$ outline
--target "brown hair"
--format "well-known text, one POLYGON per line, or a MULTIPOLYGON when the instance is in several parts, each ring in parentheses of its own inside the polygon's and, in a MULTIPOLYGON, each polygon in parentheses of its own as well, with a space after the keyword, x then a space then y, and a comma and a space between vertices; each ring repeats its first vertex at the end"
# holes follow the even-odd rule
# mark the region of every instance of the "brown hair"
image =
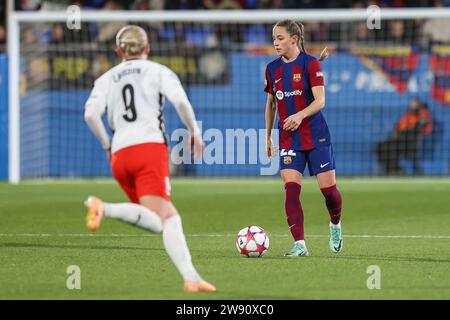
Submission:
POLYGON ((148 39, 147 34, 141 27, 133 25, 128 25, 119 30, 116 36, 116 44, 117 48, 123 52, 125 58, 132 56, 140 55, 148 44, 148 39))
MULTIPOLYGON (((299 39, 299 43, 298 43, 300 50, 306 53, 307 52, 305 48, 304 41, 304 27, 302 23, 294 21, 290 19, 287 19, 279 21, 274 25, 274 29, 276 27, 282 27, 286 28, 287 32, 291 37, 296 35, 299 39)), ((319 61, 321 61, 327 59, 329 55, 327 47, 325 47, 320 54, 319 61)))

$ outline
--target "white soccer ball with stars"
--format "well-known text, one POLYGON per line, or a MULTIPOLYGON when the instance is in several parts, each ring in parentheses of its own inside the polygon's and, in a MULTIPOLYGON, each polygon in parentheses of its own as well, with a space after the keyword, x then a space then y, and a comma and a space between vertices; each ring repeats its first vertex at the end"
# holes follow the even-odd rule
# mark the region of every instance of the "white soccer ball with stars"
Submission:
POLYGON ((260 257, 264 255, 267 251, 269 247, 269 238, 265 230, 258 226, 247 226, 239 231, 236 237, 236 247, 239 253, 248 257, 260 257))

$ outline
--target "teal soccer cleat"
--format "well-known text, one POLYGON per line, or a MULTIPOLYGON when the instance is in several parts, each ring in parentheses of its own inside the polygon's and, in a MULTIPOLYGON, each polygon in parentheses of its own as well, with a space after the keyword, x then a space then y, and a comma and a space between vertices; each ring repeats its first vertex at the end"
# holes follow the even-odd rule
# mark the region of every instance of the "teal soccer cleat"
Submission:
POLYGON ((289 252, 285 253, 284 256, 288 257, 307 256, 309 255, 308 251, 305 245, 299 242, 295 242, 292 248, 289 252))
POLYGON ((342 230, 340 221, 337 225, 335 225, 330 222, 329 227, 330 237, 329 244, 330 248, 333 253, 338 253, 342 250, 343 246, 342 230))

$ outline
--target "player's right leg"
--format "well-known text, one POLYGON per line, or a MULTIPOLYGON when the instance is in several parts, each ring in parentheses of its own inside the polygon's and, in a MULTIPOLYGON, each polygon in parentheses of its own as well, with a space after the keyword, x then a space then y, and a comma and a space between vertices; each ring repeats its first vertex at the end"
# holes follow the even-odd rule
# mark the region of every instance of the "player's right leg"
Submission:
POLYGON ((139 170, 135 175, 134 181, 136 188, 136 193, 139 199, 140 204, 149 210, 158 214, 162 222, 162 233, 164 246, 166 251, 185 281, 185 290, 188 292, 207 292, 216 291, 216 288, 202 279, 192 264, 191 257, 183 230, 180 216, 170 200, 170 193, 171 189, 169 175, 168 162, 168 149, 166 145, 162 144, 146 144, 141 146, 142 151, 141 162, 138 166, 139 170))
POLYGON ((284 255, 289 257, 306 256, 309 254, 305 244, 304 231, 304 217, 300 199, 302 175, 306 164, 305 154, 300 151, 287 152, 286 155, 280 154, 280 173, 284 183, 285 193, 285 211, 288 225, 294 241, 292 249, 284 255))
POLYGON ((192 262, 191 257, 183 230, 181 218, 171 201, 160 196, 145 195, 140 197, 141 204, 151 210, 159 214, 163 222, 163 241, 166 251, 184 279, 184 290, 189 293, 204 292, 213 292, 217 290, 213 285, 203 280, 196 270, 192 262))

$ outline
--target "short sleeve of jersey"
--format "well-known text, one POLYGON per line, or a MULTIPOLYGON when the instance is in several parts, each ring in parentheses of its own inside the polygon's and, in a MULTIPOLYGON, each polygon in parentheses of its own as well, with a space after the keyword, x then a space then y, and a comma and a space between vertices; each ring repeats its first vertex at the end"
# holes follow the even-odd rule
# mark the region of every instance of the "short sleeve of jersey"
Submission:
POLYGON ((319 60, 316 59, 312 59, 308 66, 308 75, 311 88, 315 86, 323 86, 324 84, 324 78, 323 73, 319 60))
POLYGON ((264 91, 273 95, 274 95, 272 81, 267 67, 266 69, 265 76, 264 87, 264 91))

